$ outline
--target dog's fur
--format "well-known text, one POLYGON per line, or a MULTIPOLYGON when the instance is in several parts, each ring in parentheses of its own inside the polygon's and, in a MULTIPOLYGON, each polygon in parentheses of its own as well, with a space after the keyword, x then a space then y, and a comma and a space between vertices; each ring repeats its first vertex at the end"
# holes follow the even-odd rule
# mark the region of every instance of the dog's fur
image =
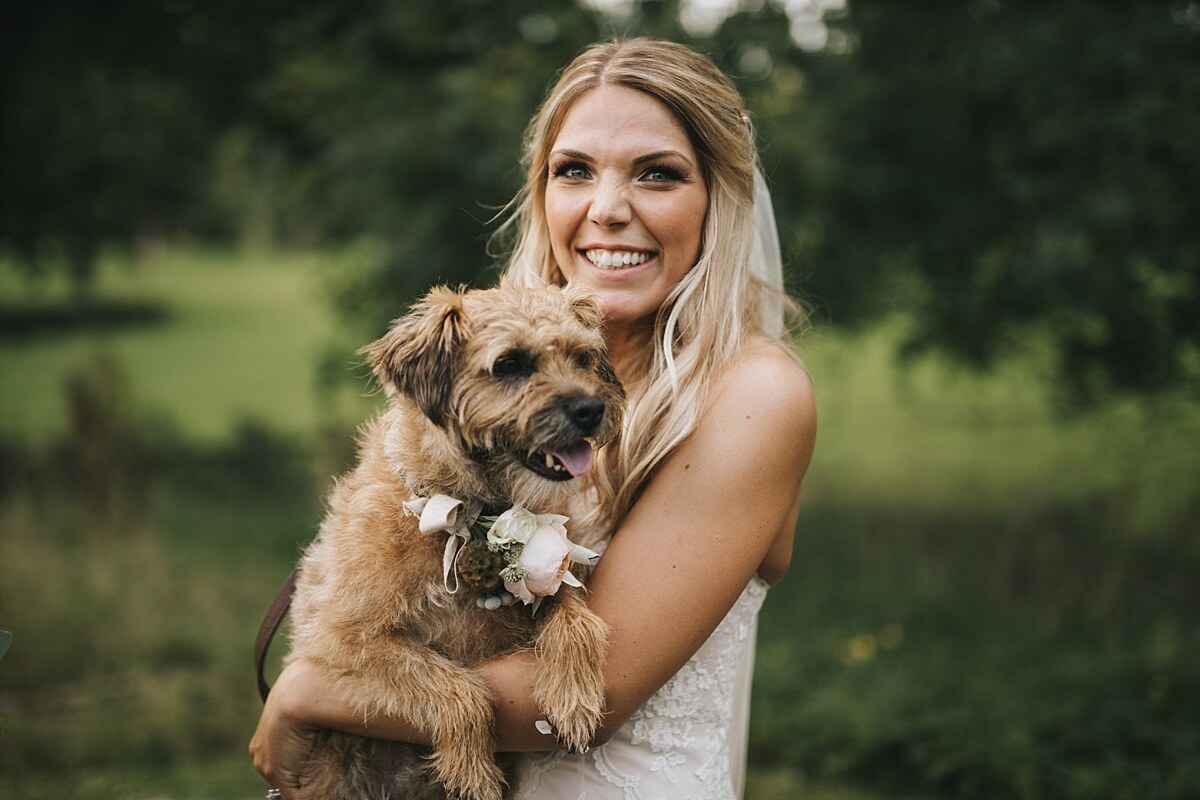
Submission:
MULTIPOLYGON (((309 800, 460 797, 475 800, 501 800, 504 775, 493 756, 493 697, 473 665, 495 654, 535 646, 540 656, 534 696, 565 747, 585 750, 603 713, 604 623, 587 609, 578 591, 566 585, 535 616, 521 603, 491 611, 476 606, 477 593, 462 589, 451 595, 441 573, 446 534, 422 535, 402 502, 439 493, 486 506, 506 507, 515 502, 537 513, 564 510, 578 480, 553 480, 526 466, 528 457, 587 439, 599 447, 616 435, 624 398, 603 346, 598 306, 587 296, 566 290, 500 288, 462 292, 435 288, 364 353, 390 400, 386 411, 363 429, 359 465, 336 483, 320 533, 305 554, 293 605, 290 659, 307 658, 326 666, 365 719, 382 713, 407 719, 432 736, 432 749, 329 732, 319 735, 298 795, 309 800), (593 410, 581 421, 580 400, 593 410)), ((587 540, 586 532, 571 530, 572 541, 587 540)))

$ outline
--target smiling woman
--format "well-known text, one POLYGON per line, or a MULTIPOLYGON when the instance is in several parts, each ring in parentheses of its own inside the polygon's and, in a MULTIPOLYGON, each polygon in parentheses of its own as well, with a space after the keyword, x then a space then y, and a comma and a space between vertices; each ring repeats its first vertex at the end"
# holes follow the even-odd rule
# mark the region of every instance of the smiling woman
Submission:
POLYGON ((681 122, 658 100, 642 92, 618 85, 600 87, 583 96, 568 113, 551 153, 545 196, 545 213, 554 259, 568 282, 595 290, 612 335, 620 326, 652 330, 654 317, 686 273, 695 265, 700 253, 701 226, 708 205, 708 194, 696 155, 681 122))
MULTIPOLYGON (((595 44, 567 66, 529 126, 525 156, 526 180, 507 226, 517 234, 504 281, 519 286, 582 286, 598 299, 604 344, 629 401, 619 436, 594 454, 579 511, 570 520, 572 538, 604 552, 588 584, 587 606, 610 630, 603 655, 604 715, 589 752, 569 755, 547 726, 536 686, 551 659, 541 651, 507 654, 476 665, 495 698, 495 749, 524 753, 511 773, 512 797, 523 800, 679 797, 730 800, 740 796, 744 773, 754 626, 768 587, 789 568, 800 483, 811 457, 816 432, 812 390, 806 374, 779 338, 786 302, 764 255, 778 250, 774 235, 768 204, 756 206, 757 162, 752 128, 737 90, 709 59, 680 45, 651 38, 595 44)), ((258 769, 290 798, 304 779, 303 762, 317 728, 413 742, 432 741, 416 710, 368 719, 343 695, 322 665, 296 661, 281 674, 250 747, 258 769)), ((490 369, 521 376, 539 356, 531 351, 487 362, 490 369)), ((545 453, 551 469, 583 472, 574 452, 545 453)), ((418 680, 398 670, 393 681, 418 680)))

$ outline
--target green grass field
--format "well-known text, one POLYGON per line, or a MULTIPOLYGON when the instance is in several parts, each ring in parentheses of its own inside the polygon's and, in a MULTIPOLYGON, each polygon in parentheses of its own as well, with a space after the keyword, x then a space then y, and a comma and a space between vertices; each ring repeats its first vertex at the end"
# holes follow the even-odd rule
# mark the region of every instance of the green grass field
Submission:
MULTIPOLYGON (((900 370, 891 355, 898 330, 887 326, 853 337, 817 329, 799 345, 817 385, 821 422, 791 573, 769 596, 760 629, 748 790, 749 800, 923 798, 1185 799, 1200 796, 1200 539, 1200 405, 1183 397, 1109 403, 1085 414, 1062 415, 1036 377, 1035 360, 1014 360, 980 376, 928 358, 900 370)), ((107 262, 96 303, 160 310, 155 318, 76 323, 24 332, 5 322, 0 339, 0 628, 14 631, 12 649, 0 664, 0 798, 255 798, 263 789, 243 752, 258 710, 249 654, 259 619, 317 522, 327 481, 347 460, 354 421, 372 406, 343 334, 321 297, 321 272, 334 262, 311 255, 252 255, 165 249, 130 263, 107 262), (319 389, 317 362, 331 360, 346 377, 340 387, 319 389)), ((30 288, 0 269, 0 309, 61 311, 61 287, 30 288)))
MULTIPOLYGON (((107 325, 44 330, 38 335, 8 336, 0 340, 0 373, 5 384, 0 396, 0 435, 44 442, 64 433, 67 422, 62 382, 103 353, 116 357, 128 375, 131 395, 141 413, 164 416, 188 438, 203 442, 229 439, 243 422, 251 420, 288 435, 309 435, 318 425, 322 410, 316 390, 318 357, 335 336, 335 321, 321 294, 322 271, 337 268, 330 260, 304 254, 231 255, 225 251, 165 250, 132 262, 114 257, 104 264, 95 292, 96 304, 136 304, 163 312, 163 319, 115 321, 107 325)), ((61 306, 69 296, 68 288, 53 280, 30 288, 9 268, 0 270, 0 301, 6 306, 61 306)))

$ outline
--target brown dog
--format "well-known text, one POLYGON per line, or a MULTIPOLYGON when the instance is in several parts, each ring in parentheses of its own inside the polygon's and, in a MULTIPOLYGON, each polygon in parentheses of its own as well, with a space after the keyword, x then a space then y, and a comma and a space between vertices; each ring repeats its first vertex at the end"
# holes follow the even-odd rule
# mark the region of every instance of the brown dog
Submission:
POLYGON ((603 712, 604 623, 587 609, 577 589, 564 585, 539 613, 497 590, 499 565, 478 536, 458 553, 451 533, 420 533, 411 500, 445 495, 463 502, 455 511, 462 526, 516 504, 537 513, 562 511, 591 460, 591 445, 601 446, 616 435, 624 396, 603 348, 599 309, 588 296, 556 289, 500 288, 462 292, 436 288, 364 351, 389 399, 389 408, 362 431, 359 465, 337 482, 318 536, 306 552, 292 610, 291 659, 308 658, 326 666, 365 719, 380 713, 409 719, 432 735, 432 749, 329 732, 318 737, 299 796, 313 800, 462 797, 474 800, 500 800, 505 778, 493 755, 493 697, 472 666, 489 657, 525 646, 540 652, 535 697, 565 747, 587 748, 603 712))

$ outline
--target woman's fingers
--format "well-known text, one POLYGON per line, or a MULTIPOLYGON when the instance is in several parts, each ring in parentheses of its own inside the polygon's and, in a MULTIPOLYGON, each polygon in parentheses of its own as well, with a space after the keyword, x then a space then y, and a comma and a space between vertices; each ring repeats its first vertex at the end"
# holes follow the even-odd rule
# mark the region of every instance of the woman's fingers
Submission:
POLYGON ((277 789, 282 800, 294 800, 302 769, 312 750, 317 729, 300 721, 288 712, 288 693, 291 686, 289 669, 284 670, 268 697, 248 748, 254 768, 267 782, 268 786, 277 789))

